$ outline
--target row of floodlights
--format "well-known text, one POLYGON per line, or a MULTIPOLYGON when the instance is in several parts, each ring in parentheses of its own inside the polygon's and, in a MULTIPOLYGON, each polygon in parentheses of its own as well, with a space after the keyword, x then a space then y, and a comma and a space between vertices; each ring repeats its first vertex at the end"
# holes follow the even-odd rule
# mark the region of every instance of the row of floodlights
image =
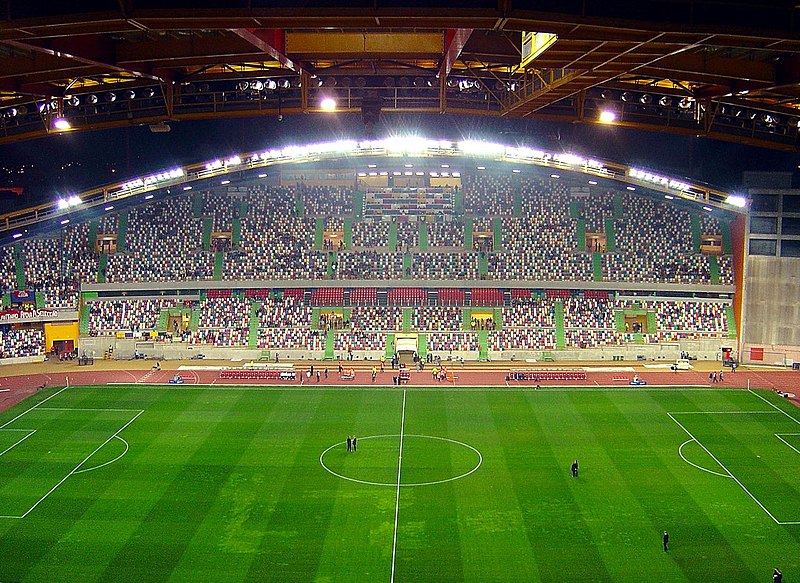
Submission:
MULTIPOLYGON (((625 103, 637 103, 643 105, 658 105, 662 107, 671 107, 674 103, 680 111, 689 113, 698 102, 692 97, 683 97, 677 100, 669 95, 655 96, 648 93, 638 94, 626 91, 619 95, 619 100, 625 103)), ((716 112, 718 116, 760 122, 770 127, 775 127, 783 121, 779 115, 773 112, 750 110, 725 104, 721 104, 716 112)), ((602 109, 599 115, 600 122, 610 123, 617 120, 617 113, 612 109, 602 109)), ((615 93, 610 90, 604 90, 600 92, 600 97, 607 101, 615 100, 615 93)), ((791 117, 786 122, 791 126, 800 128, 800 117, 791 117)), ((747 94, 743 91, 740 95, 747 94)), ((701 108, 706 106, 700 104, 701 108)))
MULTIPOLYGON (((272 160, 297 161, 319 154, 361 154, 378 152, 413 154, 427 152, 437 154, 452 154, 458 152, 474 156, 493 157, 508 160, 531 161, 592 170, 601 174, 608 172, 602 162, 568 153, 550 153, 525 147, 515 147, 476 140, 464 140, 457 142, 445 140, 434 140, 413 136, 396 136, 381 140, 365 141, 344 140, 300 146, 290 146, 254 154, 247 160, 238 155, 205 163, 205 171, 214 172, 236 167, 245 163, 254 164, 272 160)), ((129 191, 185 178, 187 174, 183 168, 175 168, 129 181, 121 185, 120 191, 129 191)), ((636 168, 630 168, 627 175, 641 181, 691 195, 691 187, 688 183, 636 168)), ((57 200, 57 207, 63 211, 82 203, 77 195, 57 200)), ((743 196, 731 195, 725 200, 728 204, 741 208, 746 207, 747 201, 743 196)), ((410 170, 404 170, 403 175, 410 175, 410 170)), ((439 176, 447 176, 446 172, 439 172, 439 176)), ((192 186, 186 186, 183 190, 189 190, 192 186)), ((455 171, 451 176, 460 176, 455 171)), ((477 169, 486 169, 483 165, 477 169)), ((393 175, 399 175, 396 170, 393 175)), ((418 176, 422 173, 415 171, 418 176)))
MULTIPOLYGON (((251 91, 274 91, 280 89, 288 89, 294 87, 299 87, 301 82, 299 78, 284 79, 248 80, 242 80, 237 85, 237 89, 242 92, 251 91)), ((325 76, 327 77, 313 77, 310 82, 317 87, 332 88, 336 87, 347 88, 353 87, 360 88, 371 86, 366 77, 358 77, 354 79, 346 77, 325 76)), ((439 83, 432 77, 394 77, 388 76, 383 78, 382 85, 387 88, 429 88, 439 83)), ((478 79, 449 78, 446 83, 448 88, 464 91, 480 90, 485 87, 484 82, 478 79)), ((516 91, 519 86, 517 81, 496 80, 493 87, 499 91, 516 91)))

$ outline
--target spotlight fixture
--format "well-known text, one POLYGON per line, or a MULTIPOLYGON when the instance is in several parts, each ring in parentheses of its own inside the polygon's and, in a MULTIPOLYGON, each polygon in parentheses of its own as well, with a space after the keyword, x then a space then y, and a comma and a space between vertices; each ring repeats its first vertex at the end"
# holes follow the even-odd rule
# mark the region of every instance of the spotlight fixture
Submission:
POLYGON ((54 118, 53 125, 54 129, 61 130, 61 131, 71 129, 71 125, 68 120, 62 117, 54 118))
POLYGON ((624 102, 628 102, 632 101, 633 97, 631 93, 627 92, 623 92, 621 96, 621 100, 624 102))
POLYGON ((116 101, 117 97, 116 93, 112 92, 110 92, 105 95, 106 102, 112 103, 116 101))
POLYGON ((257 80, 250 83, 249 88, 256 91, 261 91, 264 87, 263 81, 257 80))
POLYGON ((602 123, 613 123, 617 118, 616 112, 609 110, 602 110, 599 115, 599 121, 602 123))
POLYGON ((136 95, 135 91, 131 89, 127 90, 126 90, 124 95, 127 100, 131 100, 135 99, 136 95))
POLYGON ((72 96, 67 99, 67 104, 73 107, 78 107, 80 104, 80 100, 78 96, 72 96))
POLYGON ((91 94, 86 97, 86 103, 90 105, 94 105, 98 103, 98 99, 97 95, 93 94, 91 94))
POLYGON ((686 110, 691 109, 693 101, 688 98, 684 97, 678 103, 678 108, 685 111, 686 110))
POLYGON ((652 101, 652 96, 649 94, 644 94, 640 96, 639 100, 641 104, 646 105, 651 103, 652 101))
POLYGON ((324 97, 320 102, 320 106, 322 110, 329 112, 335 111, 336 107, 336 102, 333 98, 329 97, 324 97))
POLYGON ((243 92, 248 90, 250 84, 246 81, 240 81, 237 86, 238 90, 243 92))
POLYGON ((672 98, 669 96, 664 96, 660 97, 659 101, 659 105, 663 107, 667 107, 671 106, 672 102, 672 98))
MULTIPOLYGON (((142 90, 142 97, 147 98, 152 98, 154 95, 154 91, 153 89, 148 87, 142 90)), ((202 87, 201 85, 201 89, 202 91, 202 87)))

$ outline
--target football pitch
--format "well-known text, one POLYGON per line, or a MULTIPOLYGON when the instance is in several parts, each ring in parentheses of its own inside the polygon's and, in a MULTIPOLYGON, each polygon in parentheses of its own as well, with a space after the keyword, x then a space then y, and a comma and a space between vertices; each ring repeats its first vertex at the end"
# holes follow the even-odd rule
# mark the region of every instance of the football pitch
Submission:
POLYGON ((800 580, 800 410, 769 392, 694 388, 607 389, 347 388, 300 388, 113 385, 48 389, 0 415, 0 581, 436 581, 768 581, 774 566, 781 567, 788 581, 800 580), (357 451, 347 452, 346 437, 357 435, 357 451), (662 551, 662 531, 670 531, 670 551, 662 551), (579 476, 572 478, 569 464, 578 459, 579 476))

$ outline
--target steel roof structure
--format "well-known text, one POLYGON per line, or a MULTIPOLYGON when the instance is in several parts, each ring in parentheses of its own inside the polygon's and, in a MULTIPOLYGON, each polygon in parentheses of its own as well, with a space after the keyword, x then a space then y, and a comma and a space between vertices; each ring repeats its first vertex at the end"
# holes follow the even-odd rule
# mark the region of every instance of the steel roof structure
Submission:
POLYGON ((0 144, 55 133, 54 120, 65 118, 72 131, 148 123, 157 131, 168 131, 168 121, 210 118, 318 112, 322 97, 336 98, 338 111, 360 112, 368 128, 385 112, 415 112, 469 114, 600 124, 601 111, 613 113, 615 125, 701 136, 791 151, 798 149, 800 110, 800 13, 794 1, 776 0, 527 0, 465 0, 456 4, 434 0, 310 0, 299 7, 288 1, 244 0, 89 0, 47 4, 17 0, 0 0, 0 144), (523 37, 523 33, 553 34, 545 51, 522 66, 523 37))

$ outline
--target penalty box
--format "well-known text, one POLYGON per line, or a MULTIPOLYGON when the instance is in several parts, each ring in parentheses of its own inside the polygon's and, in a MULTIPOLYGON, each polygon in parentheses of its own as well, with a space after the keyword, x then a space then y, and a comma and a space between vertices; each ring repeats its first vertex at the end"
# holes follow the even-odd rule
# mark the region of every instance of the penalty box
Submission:
POLYGON ((667 413, 708 456, 711 463, 715 463, 771 518, 778 524, 800 524, 800 516, 796 510, 800 505, 800 490, 796 487, 800 482, 800 434, 797 430, 799 421, 779 409, 771 410, 736 411, 693 411, 667 413))
POLYGON ((127 449, 127 443, 118 435, 144 411, 129 409, 90 409, 59 407, 35 406, 0 429, 0 518, 24 518, 57 489, 71 476, 100 467, 127 449), (107 454, 100 453, 104 447, 113 447, 115 437, 117 445, 113 451, 107 454))

